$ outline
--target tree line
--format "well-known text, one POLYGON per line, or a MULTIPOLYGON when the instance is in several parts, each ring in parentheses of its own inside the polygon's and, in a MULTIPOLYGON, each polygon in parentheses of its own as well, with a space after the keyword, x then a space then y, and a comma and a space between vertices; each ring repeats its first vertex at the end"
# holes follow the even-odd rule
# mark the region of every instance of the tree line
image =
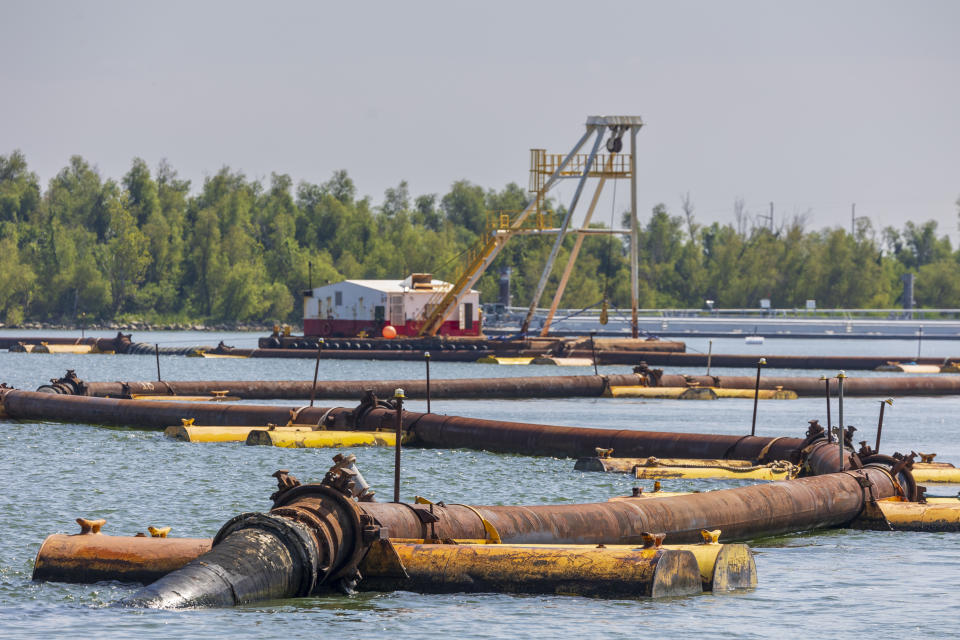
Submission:
MULTIPOLYGON (((139 157, 119 180, 103 178, 89 162, 76 155, 43 189, 22 153, 15 150, 0 161, 0 321, 13 326, 29 320, 65 322, 139 320, 154 323, 209 321, 243 323, 299 320, 302 289, 348 278, 402 278, 412 272, 428 272, 447 280, 457 277, 466 252, 482 240, 491 212, 522 210, 531 195, 514 183, 496 191, 460 179, 446 193, 411 196, 406 181, 386 190, 379 204, 359 195, 346 170, 339 170, 324 183, 294 182, 288 175, 274 173, 266 183, 224 167, 195 190, 165 161, 153 170, 139 157)), ((697 224, 694 204, 685 197, 676 216, 662 203, 640 221, 640 307, 702 307, 710 299, 719 307, 756 307, 764 297, 775 307, 803 307, 807 299, 815 299, 819 307, 881 308, 901 305, 901 275, 916 272, 916 302, 925 307, 960 307, 960 255, 932 221, 876 230, 868 218, 858 218, 854 233, 839 227, 808 231, 801 216, 772 229, 754 224, 740 202, 734 206, 735 224, 697 224)), ((630 305, 629 247, 622 236, 588 235, 560 305, 583 309, 607 300, 613 308, 630 305)), ((510 241, 478 284, 483 302, 496 302, 500 269, 512 267, 512 297, 518 305, 529 302, 549 253, 553 237, 518 237, 510 241)), ((542 303, 546 305, 556 288, 562 268, 556 267, 542 303)), ((562 265, 574 245, 568 237, 557 259, 562 265)), ((563 214, 562 205, 549 201, 545 205, 563 214)))

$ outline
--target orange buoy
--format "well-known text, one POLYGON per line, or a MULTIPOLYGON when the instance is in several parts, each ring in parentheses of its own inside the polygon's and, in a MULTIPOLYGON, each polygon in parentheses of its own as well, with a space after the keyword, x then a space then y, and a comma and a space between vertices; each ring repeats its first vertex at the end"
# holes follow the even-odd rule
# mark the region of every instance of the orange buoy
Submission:
POLYGON ((397 330, 393 326, 389 325, 385 325, 382 330, 382 336, 387 339, 394 339, 397 335, 397 330))

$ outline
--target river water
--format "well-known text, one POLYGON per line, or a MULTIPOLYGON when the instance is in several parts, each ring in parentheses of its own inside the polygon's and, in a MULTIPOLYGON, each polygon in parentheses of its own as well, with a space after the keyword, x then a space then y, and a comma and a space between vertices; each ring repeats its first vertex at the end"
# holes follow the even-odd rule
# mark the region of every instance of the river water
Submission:
MULTIPOLYGON (((72 424, 0 421, 0 638, 95 637, 257 638, 290 637, 400 638, 442 637, 483 638, 554 637, 587 634, 609 637, 682 637, 767 638, 785 635, 827 636, 879 634, 890 637, 956 637, 960 552, 960 535, 835 530, 752 541, 759 574, 758 588, 742 592, 651 601, 486 594, 421 595, 405 592, 320 597, 262 603, 233 609, 177 611, 127 610, 108 606, 136 588, 125 584, 75 585, 31 582, 32 562, 43 538, 51 533, 76 531, 75 517, 107 518, 106 533, 128 536, 149 526, 173 526, 172 535, 208 537, 236 513, 268 509, 274 471, 284 467, 303 481, 320 481, 335 451, 172 442, 151 431, 72 424)), ((651 483, 616 474, 573 472, 573 460, 494 454, 476 451, 407 449, 403 454, 402 497, 480 504, 523 504, 601 501, 651 483)), ((753 400, 681 401, 622 399, 501 400, 436 400, 432 410, 440 413, 566 425, 737 434, 749 431, 753 400)), ((940 459, 960 463, 957 433, 960 397, 896 399, 885 418, 883 452, 937 452, 940 459)), ((70 369, 90 381, 156 379, 156 360, 145 356, 19 354, 0 352, 0 382, 31 390, 70 369)), ((160 358, 164 379, 311 379, 312 360, 160 358)), ((811 340, 768 339, 764 345, 746 345, 739 339, 714 339, 714 353, 888 355, 906 360, 917 354, 917 341, 811 340)), ((761 402, 757 435, 802 436, 810 418, 825 419, 823 399, 761 402)), ((324 379, 413 379, 424 375, 419 362, 323 361, 319 375, 324 379)), ((435 362, 430 370, 434 378, 593 373, 591 368, 517 367, 435 362)), ((392 449, 356 448, 358 465, 384 500, 392 491, 392 449)), ((256 345, 252 334, 140 333, 134 339, 169 346, 216 343, 221 337, 236 347, 256 345)), ((879 398, 847 398, 844 417, 873 442, 879 398)), ((744 481, 665 481, 665 490, 703 490, 739 485, 744 481)), ((930 341, 921 346, 923 356, 960 356, 960 342, 930 341)), ((931 494, 956 495, 960 485, 932 485, 931 494)), ((689 350, 707 351, 706 339, 688 341, 689 350)), ((605 366, 600 373, 629 372, 629 367, 605 366)), ((716 373, 747 374, 749 370, 717 369, 716 373)), ((409 409, 423 410, 422 402, 410 401, 409 409)), ((793 371, 796 376, 835 372, 793 371)))

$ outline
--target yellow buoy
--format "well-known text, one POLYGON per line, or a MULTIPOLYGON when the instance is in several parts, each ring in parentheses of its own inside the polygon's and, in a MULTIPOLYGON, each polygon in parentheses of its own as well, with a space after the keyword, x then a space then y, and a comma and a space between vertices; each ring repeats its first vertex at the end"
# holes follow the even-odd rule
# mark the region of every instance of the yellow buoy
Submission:
POLYGON ((619 546, 613 549, 602 545, 426 544, 378 540, 372 545, 359 568, 365 589, 382 590, 406 589, 423 592, 471 592, 540 593, 613 597, 656 597, 686 595, 703 592, 698 560, 690 551, 663 547, 653 548, 619 546))
POLYGON ((639 479, 651 479, 674 478, 698 479, 734 478, 764 480, 787 480, 796 478, 799 474, 801 468, 786 461, 780 461, 767 464, 750 466, 730 465, 721 463, 710 466, 699 464, 692 464, 688 466, 669 466, 663 462, 654 458, 651 462, 635 466, 633 470, 634 476, 639 479))
POLYGON ((851 525, 857 528, 877 529, 890 529, 902 531, 950 532, 960 532, 960 502, 952 503, 919 503, 907 502, 896 499, 886 499, 868 503, 861 517, 851 525))
MULTIPOLYGON (((251 431, 264 431, 272 428, 265 426, 205 426, 181 425, 167 427, 164 432, 166 436, 178 440, 192 442, 245 442, 251 431)), ((277 430, 288 431, 312 431, 313 427, 308 425, 272 427, 277 430)))
MULTIPOLYGON (((291 448, 323 448, 361 446, 395 446, 395 436, 394 432, 332 431, 327 430, 303 432, 292 432, 279 429, 275 430, 259 430, 251 431, 246 440, 247 445, 262 445, 291 448)), ((403 438, 404 442, 408 440, 408 436, 403 438)))
POLYGON ((35 345, 31 352, 34 353, 47 353, 52 354, 56 353, 65 354, 83 354, 96 353, 95 348, 89 344, 77 344, 73 345, 67 344, 50 344, 43 342, 39 345, 35 345))
POLYGON ((501 357, 490 355, 479 358, 476 362, 486 364, 511 365, 528 365, 533 361, 533 357, 501 357))
POLYGON ((960 484, 960 469, 948 463, 926 463, 920 462, 914 464, 911 471, 916 482, 927 482, 956 483, 960 484))
POLYGON ((131 394, 130 398, 134 400, 159 401, 169 401, 173 400, 185 402, 198 402, 237 401, 241 398, 232 396, 218 395, 197 396, 185 395, 171 395, 131 394))

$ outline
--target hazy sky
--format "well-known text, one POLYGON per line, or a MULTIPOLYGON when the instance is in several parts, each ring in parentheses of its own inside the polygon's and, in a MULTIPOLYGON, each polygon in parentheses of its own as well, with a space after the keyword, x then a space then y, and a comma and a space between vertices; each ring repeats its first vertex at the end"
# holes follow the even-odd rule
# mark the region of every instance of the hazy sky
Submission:
MULTIPOLYGON (((195 188, 224 165, 261 179, 274 171, 312 182, 326 181, 335 169, 347 168, 361 193, 380 203, 384 189, 407 179, 413 195, 445 191, 461 177, 490 188, 527 181, 529 147, 566 152, 581 134, 587 114, 639 114, 647 124, 639 136, 639 197, 642 219, 661 200, 678 214, 681 194, 690 191, 700 221, 732 222, 733 199, 743 197, 751 211, 764 211, 773 200, 778 218, 810 210, 810 226, 850 225, 850 203, 880 226, 935 218, 956 239, 960 163, 960 2, 715 2, 212 2, 57 2, 0 0, 0 155, 20 148, 44 184, 77 153, 96 165, 105 177, 121 178, 137 155, 153 166, 165 157, 195 188)), ((605 222, 627 202, 626 182, 596 217, 605 222)), ((574 184, 566 183, 561 193, 569 201, 574 184)))

